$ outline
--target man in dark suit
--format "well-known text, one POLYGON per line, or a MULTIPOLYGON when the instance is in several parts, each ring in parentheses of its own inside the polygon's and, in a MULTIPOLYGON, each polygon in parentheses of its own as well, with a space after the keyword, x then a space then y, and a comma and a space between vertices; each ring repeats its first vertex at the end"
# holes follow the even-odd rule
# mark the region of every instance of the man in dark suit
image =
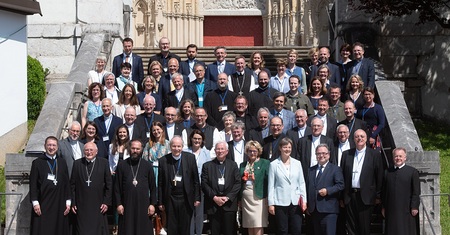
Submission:
POLYGON ((175 90, 169 92, 166 97, 165 99, 164 108, 167 107, 173 107, 178 108, 179 104, 184 100, 189 99, 193 101, 195 103, 197 103, 197 97, 193 91, 189 89, 185 89, 183 77, 183 75, 179 73, 176 73, 172 75, 172 83, 175 88, 175 90))
POLYGON ((280 92, 275 92, 274 96, 273 94, 273 99, 274 109, 270 110, 271 117, 277 116, 283 119, 283 126, 284 124, 283 133, 285 133, 286 134, 288 130, 292 129, 296 126, 295 121, 295 114, 291 111, 283 108, 286 101, 286 97, 284 93, 280 92))
POLYGON ((366 134, 367 133, 367 127, 366 122, 362 120, 355 117, 356 109, 353 101, 349 100, 344 103, 344 112, 346 117, 347 118, 337 124, 342 124, 347 125, 347 126, 349 130, 349 140, 354 146, 354 135, 355 131, 359 129, 366 130, 366 134))
POLYGON ((270 135, 269 128, 269 121, 270 113, 268 109, 264 107, 263 107, 258 110, 257 116, 258 124, 256 128, 249 130, 249 140, 254 140, 261 144, 262 145, 264 145, 264 138, 265 138, 270 135))
POLYGON ((317 65, 313 65, 311 73, 312 73, 312 77, 317 76, 318 74, 318 69, 321 65, 325 64, 328 67, 330 75, 329 79, 330 83, 341 84, 341 80, 340 69, 337 65, 333 64, 329 61, 330 57, 330 52, 329 48, 325 47, 321 47, 319 50, 319 62, 317 65))
POLYGON ((182 151, 183 146, 183 142, 180 136, 174 136, 170 142, 171 153, 164 156, 159 160, 158 175, 158 200, 159 210, 166 211, 167 217, 167 234, 186 234, 190 229, 190 224, 194 209, 200 204, 200 188, 198 171, 194 154, 182 151))
POLYGON ((59 146, 58 150, 57 155, 63 158, 66 162, 69 174, 69 178, 70 178, 74 161, 83 157, 83 152, 84 144, 79 141, 78 140, 81 130, 81 126, 79 122, 73 121, 70 128, 68 131, 70 136, 62 140, 58 141, 58 146, 59 146))
POLYGON ((364 58, 364 44, 357 42, 353 44, 353 54, 354 60, 348 63, 347 76, 345 83, 346 85, 352 74, 357 74, 362 78, 365 87, 369 87, 374 88, 375 84, 375 73, 374 64, 372 60, 368 58, 364 58))
POLYGON ((119 77, 121 74, 121 70, 120 68, 121 64, 127 62, 131 64, 132 66, 130 77, 135 82, 140 86, 144 77, 144 72, 142 59, 139 55, 132 53, 133 45, 133 40, 130 38, 125 38, 122 43, 123 43, 123 53, 118 55, 114 57, 113 62, 113 67, 112 72, 114 73, 115 77, 119 77))
POLYGON ((330 116, 331 115, 326 115, 329 108, 329 101, 327 97, 323 97, 319 99, 318 104, 318 111, 316 115, 312 116, 308 119, 307 125, 311 127, 311 121, 313 117, 316 117, 320 119, 324 122, 324 129, 323 129, 321 134, 326 136, 331 139, 334 140, 336 136, 335 135, 337 124, 337 120, 330 116))
POLYGON ((206 95, 216 89, 217 89, 217 85, 213 81, 206 79, 205 78, 205 66, 201 64, 196 64, 194 67, 194 71, 196 78, 197 79, 189 83, 187 87, 194 92, 197 98, 198 103, 194 104, 198 107, 203 107, 206 95))
POLYGON ((125 121, 125 125, 127 126, 129 133, 129 137, 130 141, 134 139, 141 141, 144 147, 147 139, 145 125, 141 125, 135 124, 136 118, 137 120, 136 112, 135 108, 132 106, 128 106, 125 111, 124 117, 125 121))
POLYGON ((228 154, 227 159, 233 160, 239 167, 242 162, 247 162, 248 157, 244 150, 245 148, 246 141, 244 138, 245 129, 245 125, 242 121, 237 121, 231 125, 232 140, 228 142, 228 154))
MULTIPOLYGON (((162 99, 162 103, 165 104, 167 97, 168 93, 171 91, 175 90, 174 83, 173 85, 172 79, 173 75, 177 73, 178 73, 179 67, 179 61, 175 58, 173 58, 169 60, 168 65, 168 73, 161 77, 159 83, 158 94, 161 98, 162 99)), ((186 77, 182 75, 184 84, 187 84, 189 79, 186 77)))
POLYGON ((286 135, 293 141, 293 149, 294 151, 299 140, 305 136, 312 134, 311 127, 307 126, 307 123, 306 125, 308 119, 307 112, 305 109, 298 109, 295 113, 295 119, 297 126, 287 131, 286 135))
POLYGON ((165 121, 164 117, 155 113, 154 113, 153 109, 154 109, 156 105, 155 99, 153 96, 149 96, 144 98, 144 113, 138 115, 134 125, 136 125, 144 127, 145 133, 145 138, 146 136, 145 142, 149 141, 151 131, 151 127, 154 121, 155 122, 159 122, 164 123, 165 121))
POLYGON ((312 218, 313 226, 315 235, 336 235, 336 224, 339 211, 339 199, 340 193, 344 188, 344 181, 341 169, 336 165, 329 162, 330 156, 329 147, 325 144, 319 144, 316 148, 315 154, 317 159, 318 164, 309 168, 309 179, 307 185, 307 209, 312 218))
POLYGON ((217 82, 218 89, 215 90, 209 93, 208 94, 205 99, 204 107, 207 112, 210 119, 208 119, 208 124, 215 126, 222 121, 223 114, 228 111, 234 111, 234 101, 237 96, 237 94, 233 92, 228 89, 228 79, 227 74, 223 73, 218 75, 217 82))
POLYGON ((279 143, 281 139, 282 139, 287 136, 283 133, 283 120, 278 116, 274 116, 274 117, 270 119, 270 133, 273 133, 272 134, 263 139, 263 153, 261 157, 269 160, 272 161, 278 158, 281 154, 279 147, 279 143))
POLYGON ((334 143, 335 151, 336 149, 335 154, 337 154, 334 159, 337 159, 336 165, 341 166, 342 153, 350 149, 355 148, 354 140, 350 141, 349 134, 349 130, 347 126, 343 124, 340 124, 337 128, 337 141, 336 139, 334 143))
POLYGON ((171 140, 174 136, 181 136, 184 129, 184 125, 181 123, 175 122, 176 118, 177 110, 173 107, 168 107, 164 110, 165 124, 164 122, 165 132, 165 137, 167 140, 171 140))
POLYGON ((195 65, 199 64, 203 66, 205 68, 206 66, 204 62, 196 59, 197 55, 197 46, 194 44, 189 44, 186 49, 187 60, 180 63, 180 67, 179 72, 185 76, 188 76, 190 82, 194 81, 196 79, 195 70, 195 65))
MULTIPOLYGON (((151 57, 149 61, 148 66, 149 66, 147 72, 149 74, 151 74, 151 70, 150 66, 153 61, 158 61, 162 65, 163 69, 161 76, 163 77, 168 74, 168 64, 169 60, 173 58, 180 62, 181 60, 179 56, 170 52, 170 42, 168 38, 167 37, 163 37, 159 40, 159 44, 160 52, 151 57)), ((178 73, 178 68, 177 71, 178 73)))
POLYGON ((335 153, 333 140, 321 134, 323 127, 323 122, 319 117, 314 117, 311 122, 312 134, 305 136, 298 141, 297 146, 297 152, 295 158, 301 161, 305 180, 306 182, 308 179, 308 174, 307 174, 309 167, 313 166, 317 164, 317 159, 315 155, 315 148, 320 144, 327 144, 331 153, 330 156, 330 162, 336 163, 336 159, 334 159, 335 153))
POLYGON ((348 150, 343 153, 341 166, 344 176, 345 187, 342 194, 347 214, 347 221, 346 225, 348 234, 353 235, 370 235, 370 224, 372 212, 375 204, 380 203, 383 175, 383 170, 380 152, 366 147, 367 139, 367 133, 360 129, 355 132, 354 139, 356 148, 348 150))
POLYGON ((98 128, 97 133, 97 134, 101 140, 105 143, 105 146, 109 146, 114 137, 114 134, 117 127, 123 124, 123 120, 120 118, 116 116, 111 113, 112 108, 111 99, 105 97, 102 101, 102 107, 103 115, 98 117, 94 119, 94 121, 98 128))
POLYGON ((220 73, 225 73, 228 75, 227 76, 232 74, 235 73, 236 69, 234 65, 225 61, 227 55, 225 46, 219 46, 215 48, 214 53, 216 57, 217 61, 213 62, 213 63, 208 65, 207 67, 206 74, 206 79, 210 80, 217 83, 218 79, 217 78, 220 73))
POLYGON ((205 211, 210 219, 212 234, 236 235, 236 214, 238 207, 238 196, 241 185, 241 181, 238 167, 235 162, 227 158, 228 150, 227 142, 220 142, 215 145, 216 158, 213 160, 204 164, 202 169, 201 180, 202 190, 205 196, 205 211))

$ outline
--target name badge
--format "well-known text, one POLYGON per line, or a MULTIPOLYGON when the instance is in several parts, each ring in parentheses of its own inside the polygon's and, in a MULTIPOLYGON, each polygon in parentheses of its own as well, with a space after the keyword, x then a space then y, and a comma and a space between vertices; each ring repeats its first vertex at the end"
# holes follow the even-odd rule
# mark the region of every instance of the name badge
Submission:
POLYGON ((223 111, 227 111, 228 110, 227 105, 221 105, 223 106, 219 106, 218 110, 219 108, 219 112, 223 111))
POLYGON ((182 176, 180 175, 176 175, 175 177, 175 181, 181 182, 182 178, 182 176))
POLYGON ((109 141, 109 136, 103 136, 103 138, 102 138, 104 142, 109 141))
POLYGON ((204 98, 203 97, 199 97, 198 100, 199 102, 203 102, 204 100, 204 98))
POLYGON ((225 183, 225 178, 221 177, 223 178, 219 178, 218 180, 218 184, 220 185, 224 185, 225 183))
POLYGON ((167 72, 168 70, 168 68, 166 67, 162 69, 165 71, 163 72, 167 72))
POLYGON ((150 132, 146 132, 146 137, 149 138, 150 138, 150 132))
POLYGON ((251 180, 247 180, 246 183, 246 185, 253 185, 253 181, 251 180))
POLYGON ((160 164, 158 162, 160 161, 157 160, 153 162, 153 166, 158 166, 160 164))
POLYGON ((55 180, 55 175, 54 175, 50 173, 48 173, 47 179, 53 181, 55 180))

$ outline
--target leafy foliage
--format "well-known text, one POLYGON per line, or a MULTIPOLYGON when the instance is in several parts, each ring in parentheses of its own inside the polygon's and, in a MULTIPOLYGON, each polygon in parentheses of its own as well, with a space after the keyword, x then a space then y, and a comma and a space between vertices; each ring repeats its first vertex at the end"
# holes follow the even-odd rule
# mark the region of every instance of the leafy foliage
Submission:
POLYGON ((28 91, 28 98, 27 102, 28 114, 28 119, 32 120, 36 120, 39 115, 45 99, 46 93, 46 87, 45 80, 46 72, 43 68, 40 62, 36 59, 28 56, 27 61, 27 73, 28 79, 27 83, 28 91))
POLYGON ((349 4, 356 10, 361 10, 367 13, 373 14, 373 19, 377 22, 382 22, 386 16, 397 16, 397 17, 410 15, 417 12, 419 16, 419 20, 418 24, 432 21, 436 21, 438 23, 444 28, 450 28, 450 22, 448 19, 444 18, 442 13, 450 11, 450 0, 379 0, 349 0, 349 4))

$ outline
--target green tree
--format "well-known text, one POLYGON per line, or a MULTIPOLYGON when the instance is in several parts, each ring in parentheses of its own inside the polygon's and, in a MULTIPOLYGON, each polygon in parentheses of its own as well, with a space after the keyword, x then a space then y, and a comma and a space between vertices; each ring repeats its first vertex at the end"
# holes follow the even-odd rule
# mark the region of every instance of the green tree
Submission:
POLYGON ((46 92, 46 87, 45 80, 46 72, 43 68, 40 62, 36 59, 29 56, 27 58, 27 79, 28 97, 27 101, 28 117, 29 120, 36 120, 38 117, 42 108, 43 104, 45 100, 46 92))
POLYGON ((382 22, 386 16, 396 16, 398 17, 411 15, 417 12, 418 16, 418 24, 432 21, 436 21, 442 28, 450 28, 450 19, 444 18, 444 13, 448 13, 450 10, 450 0, 349 0, 349 4, 356 10, 361 10, 367 13, 373 14, 373 19, 377 22, 382 22))

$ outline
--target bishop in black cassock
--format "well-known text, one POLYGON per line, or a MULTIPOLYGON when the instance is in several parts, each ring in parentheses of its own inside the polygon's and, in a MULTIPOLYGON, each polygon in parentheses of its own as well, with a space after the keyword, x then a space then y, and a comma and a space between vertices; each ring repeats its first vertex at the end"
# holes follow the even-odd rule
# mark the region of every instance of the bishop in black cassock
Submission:
POLYGON ((119 215, 119 235, 145 234, 153 234, 152 216, 155 212, 156 196, 156 180, 154 177, 153 167, 149 162, 142 159, 142 154, 143 150, 142 143, 138 140, 132 140, 130 146, 129 151, 131 157, 123 161, 120 161, 117 167, 114 189, 115 202, 117 206, 117 211, 119 215))
POLYGON ((78 159, 74 163, 72 171, 72 176, 70 180, 72 195, 72 211, 76 216, 76 234, 89 235, 105 235, 109 234, 107 217, 106 212, 111 204, 112 202, 112 180, 108 162, 105 158, 97 157, 97 148, 95 144, 91 142, 84 145, 84 152, 85 158, 78 159))
POLYGON ((35 235, 42 235, 40 234, 52 235, 69 234, 69 223, 67 214, 69 213, 71 201, 70 194, 69 179, 67 165, 63 158, 56 156, 58 148, 56 137, 50 136, 45 141, 45 148, 46 152, 44 156, 39 157, 32 162, 30 177, 30 197, 33 207, 31 222, 30 234, 35 235))
POLYGON ((403 148, 396 148, 393 152, 394 167, 389 168, 386 172, 383 187, 383 195, 382 202, 384 215, 386 219, 385 234, 388 235, 412 235, 419 234, 418 225, 418 210, 420 202, 420 184, 418 171, 414 168, 405 164, 406 158, 406 150, 403 148))

